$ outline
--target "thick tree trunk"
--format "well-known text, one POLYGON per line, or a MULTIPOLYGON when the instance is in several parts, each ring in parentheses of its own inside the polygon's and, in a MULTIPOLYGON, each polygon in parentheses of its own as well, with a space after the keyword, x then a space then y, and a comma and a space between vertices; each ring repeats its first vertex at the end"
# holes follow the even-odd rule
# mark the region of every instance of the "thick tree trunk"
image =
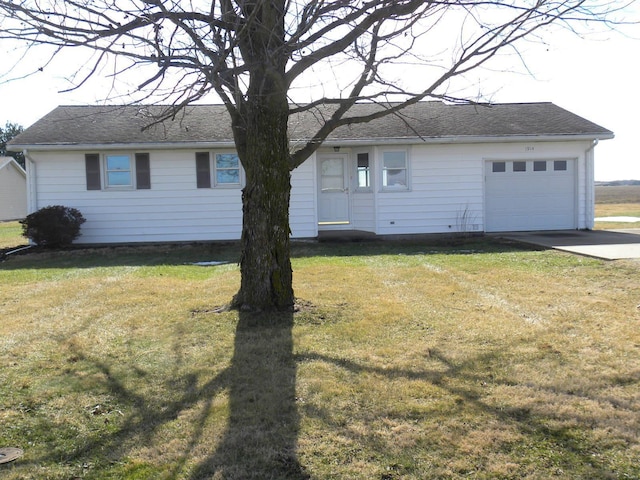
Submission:
POLYGON ((232 303, 233 307, 243 310, 292 310, 294 302, 289 240, 290 158, 287 127, 289 114, 285 68, 288 58, 285 42, 284 15, 286 10, 284 0, 269 2, 248 1, 241 4, 245 17, 253 20, 239 32, 239 47, 248 65, 249 84, 245 97, 236 99, 236 109, 231 111, 235 142, 246 174, 246 185, 242 193, 243 209, 242 253, 240 262, 241 272, 241 286, 232 303))
POLYGON ((235 138, 244 137, 239 153, 246 173, 246 185, 242 193, 243 209, 242 253, 240 262, 241 274, 241 287, 233 301, 233 306, 245 310, 292 310, 294 302, 290 248, 289 203, 291 187, 290 180, 290 157, 287 132, 288 106, 285 95, 273 95, 270 99, 262 97, 246 104, 239 129, 244 130, 235 138))

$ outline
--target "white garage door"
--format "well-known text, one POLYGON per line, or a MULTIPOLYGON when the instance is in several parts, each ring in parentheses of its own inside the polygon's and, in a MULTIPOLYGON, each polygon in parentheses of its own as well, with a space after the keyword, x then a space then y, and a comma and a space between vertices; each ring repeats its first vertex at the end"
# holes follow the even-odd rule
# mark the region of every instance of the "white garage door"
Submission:
POLYGON ((572 229, 576 227, 575 202, 576 169, 574 160, 540 160, 536 161, 487 161, 485 167, 485 232, 513 231, 551 230, 572 229))

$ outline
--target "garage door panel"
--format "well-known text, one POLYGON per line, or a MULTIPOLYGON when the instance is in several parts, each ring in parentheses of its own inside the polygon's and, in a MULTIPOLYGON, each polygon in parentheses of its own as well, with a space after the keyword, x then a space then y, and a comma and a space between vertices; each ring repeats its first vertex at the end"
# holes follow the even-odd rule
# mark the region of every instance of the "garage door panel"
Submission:
POLYGON ((533 162, 528 160, 525 171, 513 171, 513 161, 505 161, 505 172, 493 172, 492 162, 486 163, 485 210, 485 231, 516 231, 570 229, 575 228, 576 221, 575 210, 575 175, 574 160, 562 160, 559 166, 566 170, 554 170, 554 160, 546 161, 546 171, 534 171, 533 162))

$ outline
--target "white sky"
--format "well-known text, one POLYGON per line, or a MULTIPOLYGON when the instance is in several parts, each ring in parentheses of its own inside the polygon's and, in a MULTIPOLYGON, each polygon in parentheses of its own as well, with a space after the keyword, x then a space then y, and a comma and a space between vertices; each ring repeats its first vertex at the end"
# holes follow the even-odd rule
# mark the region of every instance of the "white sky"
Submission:
MULTIPOLYGON (((528 102, 549 101, 615 132, 615 138, 601 142, 596 149, 595 179, 600 180, 640 179, 640 153, 635 141, 640 134, 640 24, 624 29, 626 34, 612 33, 594 38, 581 39, 573 35, 558 34, 546 39, 548 45, 532 45, 522 52, 532 75, 503 72, 478 72, 478 80, 484 93, 495 92, 490 97, 493 102, 528 102)), ((59 105, 94 103, 105 96, 105 92, 87 88, 65 94, 57 92, 68 85, 63 79, 65 72, 55 75, 47 70, 30 78, 8 83, 0 83, 0 127, 8 121, 27 127, 59 105)), ((477 84, 470 87, 470 91, 479 89, 477 84)), ((209 103, 219 103, 213 97, 209 103)))

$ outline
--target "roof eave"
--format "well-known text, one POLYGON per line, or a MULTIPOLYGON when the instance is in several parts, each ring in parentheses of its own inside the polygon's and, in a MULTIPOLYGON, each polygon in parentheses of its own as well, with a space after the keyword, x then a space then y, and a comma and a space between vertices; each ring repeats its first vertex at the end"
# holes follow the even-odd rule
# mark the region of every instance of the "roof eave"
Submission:
POLYGON ((142 142, 120 143, 65 143, 43 144, 11 144, 12 149, 17 150, 40 151, 76 151, 99 150, 151 150, 174 149, 195 149, 230 148, 235 148, 234 141, 215 141, 213 142, 142 142))
POLYGON ((327 139, 322 146, 332 147, 337 146, 353 146, 377 144, 421 144, 425 143, 430 144, 460 144, 493 143, 542 142, 579 141, 605 140, 615 138, 612 132, 601 133, 573 134, 531 135, 507 135, 485 136, 468 136, 464 135, 456 136, 428 137, 429 138, 414 137, 377 138, 347 139, 327 139))
MULTIPOLYGON (((413 144, 457 144, 490 143, 543 142, 576 141, 588 141, 613 139, 615 135, 611 132, 599 132, 597 133, 572 134, 530 135, 511 135, 477 136, 469 135, 430 137, 424 138, 415 136, 407 137, 380 137, 358 138, 330 138, 324 141, 322 145, 328 147, 339 146, 343 147, 382 144, 388 145, 413 144)), ((44 151, 75 151, 98 150, 150 150, 173 149, 212 149, 235 148, 234 142, 230 140, 222 141, 192 142, 156 142, 106 143, 65 143, 43 144, 10 144, 12 150, 44 151)), ((306 143, 307 140, 295 139, 290 142, 294 144, 306 143)))

